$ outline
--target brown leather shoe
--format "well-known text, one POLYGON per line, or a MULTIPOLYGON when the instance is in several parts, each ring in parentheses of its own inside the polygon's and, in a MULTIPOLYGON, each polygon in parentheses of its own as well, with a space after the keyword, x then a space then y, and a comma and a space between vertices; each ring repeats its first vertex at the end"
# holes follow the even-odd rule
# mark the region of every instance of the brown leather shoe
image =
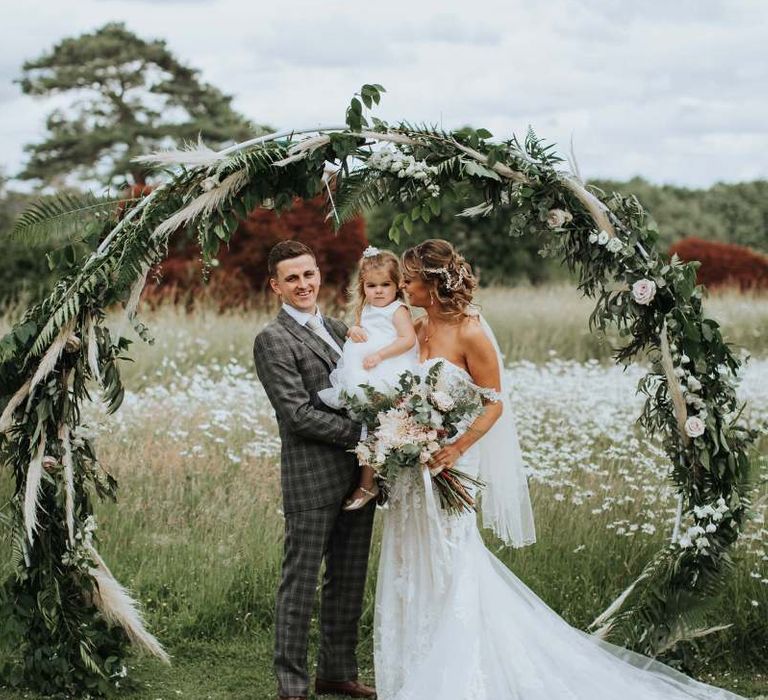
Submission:
POLYGON ((320 679, 316 679, 315 686, 315 691, 317 695, 325 695, 332 694, 341 695, 353 698, 366 698, 370 700, 375 700, 377 696, 375 689, 356 680, 342 681, 328 681, 320 679))

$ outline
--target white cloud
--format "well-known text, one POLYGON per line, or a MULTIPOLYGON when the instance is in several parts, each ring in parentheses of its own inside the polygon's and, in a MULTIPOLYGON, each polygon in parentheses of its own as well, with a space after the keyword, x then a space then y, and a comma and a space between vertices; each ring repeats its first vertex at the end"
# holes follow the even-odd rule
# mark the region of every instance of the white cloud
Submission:
POLYGON ((288 0, 268 5, 240 0, 118 0, 85 0, 65 5, 49 0, 29 0, 6 15, 0 34, 5 50, 0 66, 0 163, 13 171, 22 163, 22 145, 41 136, 46 107, 22 96, 11 83, 24 59, 38 55, 63 37, 92 30, 108 21, 123 21, 142 37, 162 37, 182 60, 201 69, 204 78, 235 97, 235 106, 254 120, 280 128, 342 122, 347 101, 363 82, 380 82, 389 90, 378 113, 385 119, 437 123, 448 129, 469 123, 485 126, 500 137, 523 133, 529 122, 543 138, 560 143, 564 152, 573 135, 578 159, 585 176, 625 178, 638 174, 655 181, 704 186, 716 181, 768 177, 768 164, 763 157, 768 139, 768 66, 764 46, 764 28, 768 22, 768 4, 752 0, 651 0, 635 6, 622 0, 551 0, 547 3, 501 0, 364 3, 347 0, 288 0))

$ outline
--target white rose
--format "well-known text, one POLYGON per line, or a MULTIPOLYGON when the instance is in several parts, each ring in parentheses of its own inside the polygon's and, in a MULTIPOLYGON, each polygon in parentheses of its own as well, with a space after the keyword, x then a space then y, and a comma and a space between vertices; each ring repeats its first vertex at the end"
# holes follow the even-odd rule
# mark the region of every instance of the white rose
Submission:
POLYGON ((593 244, 597 242, 598 238, 598 234, 594 231, 589 234, 588 241, 593 244))
POLYGON ((702 384, 694 377, 690 376, 687 381, 688 388, 692 391, 698 391, 702 388, 702 384))
POLYGON ((653 281, 644 278, 636 281, 632 286, 632 295, 635 302, 641 305, 648 305, 654 299, 656 292, 656 285, 653 281))
POLYGON ((361 463, 366 465, 370 464, 370 462, 372 455, 370 450, 365 443, 360 443, 355 447, 355 452, 358 459, 361 463))
POLYGON ((572 215, 568 211, 561 209, 550 209, 546 217, 547 225, 551 228, 559 228, 563 226, 567 223, 572 220, 572 215))
POLYGON ((711 523, 705 527, 707 533, 712 533, 716 532, 717 528, 717 526, 711 523))
POLYGON ((432 454, 429 450, 424 449, 420 452, 419 461, 422 463, 426 463, 430 461, 432 454))
POLYGON ((455 405, 455 401, 450 395, 445 392, 437 390, 432 393, 432 400, 439 410, 444 411, 450 411, 455 405))
POLYGON ((685 354, 683 354, 680 359, 681 364, 687 364, 691 362, 690 358, 685 354))
POLYGON ((427 444, 426 449, 428 452, 433 453, 439 451, 440 447, 439 443, 435 441, 432 441, 427 444))
POLYGON ((701 419, 695 416, 690 416, 685 423, 685 432, 689 437, 694 438, 701 436, 705 431, 705 424, 701 419))
POLYGON ((597 243, 600 245, 606 245, 610 239, 610 236, 607 231, 601 230, 597 237, 597 243))
POLYGON ((614 237, 606 243, 606 248, 609 252, 614 253, 620 252, 625 245, 619 239, 614 237))

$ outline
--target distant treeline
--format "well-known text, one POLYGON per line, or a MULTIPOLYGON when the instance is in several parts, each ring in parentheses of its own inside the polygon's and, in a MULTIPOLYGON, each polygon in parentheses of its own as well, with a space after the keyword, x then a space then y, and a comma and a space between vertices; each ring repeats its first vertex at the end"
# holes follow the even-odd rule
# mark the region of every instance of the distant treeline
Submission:
POLYGON ((717 184, 707 189, 691 189, 669 185, 654 185, 640 178, 635 178, 627 182, 596 180, 590 183, 606 192, 617 191, 625 195, 634 194, 657 221, 663 242, 667 247, 679 239, 690 236, 744 245, 768 253, 768 180, 760 180, 735 184, 717 184))
MULTIPOLYGON (((768 252, 768 181, 764 180, 737 184, 717 184, 708 189, 691 189, 667 185, 654 185, 640 178, 635 178, 627 182, 596 180, 589 184, 607 194, 615 191, 625 195, 634 194, 657 222, 660 233, 660 246, 665 250, 676 241, 690 236, 739 244, 768 252)), ((481 274, 482 282, 486 284, 528 281, 535 284, 562 278, 568 274, 555 260, 544 260, 537 254, 542 242, 530 237, 521 238, 510 235, 508 222, 492 218, 464 218, 455 216, 460 210, 479 202, 467 201, 444 206, 442 215, 428 224, 415 222, 413 235, 396 246, 387 240, 387 234, 395 209, 388 205, 368 214, 368 237, 372 243, 399 251, 425 238, 444 237, 457 243, 481 274)))
MULTIPOLYGON (((590 183, 607 193, 617 191, 625 195, 634 194, 657 221, 661 235, 661 245, 666 248, 677 240, 689 236, 741 244, 768 253, 768 180, 735 184, 717 184, 708 189, 691 189, 667 185, 655 185, 637 177, 627 182, 597 180, 590 183)), ((455 216, 462 209, 478 202, 447 203, 441 216, 428 223, 415 222, 413 235, 395 245, 386 237, 395 211, 391 206, 380 207, 366 215, 368 240, 375 245, 399 251, 425 238, 442 237, 452 240, 474 264, 484 284, 527 282, 535 284, 564 278, 566 273, 555 260, 542 260, 538 253, 541 242, 529 237, 520 238, 510 235, 508 222, 492 218, 469 219, 455 216)), ((0 304, 16 298, 37 298, 50 287, 52 276, 43 251, 9 239, 9 233, 16 217, 34 197, 4 189, 0 180, 0 237, 3 254, 0 263, 0 304)))

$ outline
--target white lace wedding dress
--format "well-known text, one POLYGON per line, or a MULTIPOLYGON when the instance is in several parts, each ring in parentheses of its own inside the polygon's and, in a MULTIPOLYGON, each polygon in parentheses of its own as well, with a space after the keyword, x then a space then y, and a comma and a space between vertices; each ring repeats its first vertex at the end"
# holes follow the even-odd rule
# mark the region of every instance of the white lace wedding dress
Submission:
MULTIPOLYGON (((420 474, 406 472, 393 484, 385 520, 376 594, 374 642, 376 684, 379 700, 738 700, 740 696, 695 681, 658 662, 602 641, 568 625, 484 547, 474 513, 449 517, 440 508, 427 471, 420 474)), ((477 475, 480 443, 476 444, 455 464, 457 469, 477 475)), ((464 370, 443 360, 446 380, 467 385, 472 381, 464 370)), ((433 358, 422 365, 425 370, 438 360, 433 358)))

